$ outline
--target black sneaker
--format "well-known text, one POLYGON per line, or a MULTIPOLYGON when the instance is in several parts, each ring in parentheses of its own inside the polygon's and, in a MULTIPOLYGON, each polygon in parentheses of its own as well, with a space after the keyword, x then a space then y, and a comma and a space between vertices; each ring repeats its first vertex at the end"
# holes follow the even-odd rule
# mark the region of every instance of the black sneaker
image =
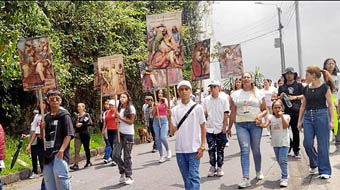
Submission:
POLYGON ((113 167, 117 165, 116 163, 112 161, 111 166, 113 166, 113 167))
POLYGON ((297 159, 301 159, 301 157, 300 152, 294 152, 294 157, 297 159))
POLYGON ((79 166, 75 164, 74 165, 70 167, 70 169, 75 170, 79 170, 79 166))

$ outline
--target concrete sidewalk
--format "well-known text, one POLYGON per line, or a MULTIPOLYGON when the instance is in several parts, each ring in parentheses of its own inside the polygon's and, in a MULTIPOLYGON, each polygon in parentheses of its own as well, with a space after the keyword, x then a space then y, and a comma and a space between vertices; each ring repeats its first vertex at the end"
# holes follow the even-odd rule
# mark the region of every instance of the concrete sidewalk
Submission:
MULTIPOLYGON (((288 159, 289 187, 281 189, 296 190, 340 190, 340 150, 336 150, 334 143, 331 143, 330 150, 330 159, 332 167, 332 176, 329 180, 319 179, 317 175, 309 175, 309 160, 307 155, 304 149, 302 143, 303 139, 302 137, 301 146, 301 161, 289 156, 288 159)), ((281 170, 277 161, 271 168, 268 173, 265 173, 265 178, 263 181, 256 183, 256 189, 260 190, 269 189, 280 189, 279 182, 281 175, 281 170)))

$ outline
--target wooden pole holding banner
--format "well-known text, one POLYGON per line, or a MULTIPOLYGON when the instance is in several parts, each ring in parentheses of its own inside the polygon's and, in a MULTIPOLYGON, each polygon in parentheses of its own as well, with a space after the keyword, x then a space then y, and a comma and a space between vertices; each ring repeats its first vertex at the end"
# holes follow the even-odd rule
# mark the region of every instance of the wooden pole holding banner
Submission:
POLYGON ((166 79, 167 93, 168 91, 167 98, 168 103, 167 108, 167 115, 169 128, 170 130, 171 122, 171 118, 170 103, 171 105, 170 100, 170 92, 169 81, 168 77, 169 78, 168 72, 168 68, 166 68, 166 79))
POLYGON ((103 117, 103 113, 101 112, 103 112, 103 108, 101 107, 103 107, 103 103, 102 98, 103 100, 102 91, 102 84, 101 82, 100 89, 100 118, 104 119, 101 117, 103 117))
POLYGON ((202 84, 202 79, 200 79, 200 83, 199 94, 199 104, 201 104, 201 98, 202 84))
MULTIPOLYGON (((117 133, 117 140, 119 144, 120 142, 120 129, 119 131, 120 127, 119 124, 121 123, 117 120, 116 119, 117 133)), ((115 95, 115 103, 116 111, 118 111, 114 114, 119 114, 117 107, 118 102, 117 98, 118 100, 117 95, 115 95)))
MULTIPOLYGON (((41 123, 45 123, 44 116, 43 100, 42 94, 42 90, 40 87, 39 92, 40 107, 41 113, 41 123)), ((45 127, 41 130, 42 132, 43 142, 44 150, 46 150, 46 144, 45 131, 45 127)))
MULTIPOLYGON (((157 107, 154 109, 156 109, 158 121, 160 127, 161 129, 161 122, 159 116, 159 111, 157 107)), ((154 90, 154 96, 156 105, 158 103, 156 94, 156 90, 154 90)))

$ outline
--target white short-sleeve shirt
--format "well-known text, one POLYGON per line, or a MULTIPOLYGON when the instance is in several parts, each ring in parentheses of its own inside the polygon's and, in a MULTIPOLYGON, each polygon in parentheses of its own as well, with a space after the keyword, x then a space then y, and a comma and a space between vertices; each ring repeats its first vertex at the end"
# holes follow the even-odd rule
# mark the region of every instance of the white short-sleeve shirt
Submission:
MULTIPOLYGON (((31 133, 34 132, 36 133, 34 134, 40 134, 40 126, 42 118, 41 114, 36 114, 38 115, 35 115, 33 122, 31 124, 31 133)), ((35 138, 34 141, 33 140, 32 145, 36 145, 37 144, 37 140, 35 138)))
MULTIPOLYGON (((206 122, 204 114, 203 107, 198 104, 191 112, 184 122, 183 122, 178 131, 176 139, 176 143, 175 147, 176 153, 192 153, 196 152, 201 145, 201 130, 200 125, 206 122)), ((186 104, 179 102, 172 110, 171 120, 173 124, 176 128, 180 121, 187 112, 191 107, 191 106, 195 104, 191 99, 190 102, 186 104)))
POLYGON ((271 98, 273 93, 275 93, 275 88, 273 87, 269 87, 268 91, 267 89, 266 91, 264 88, 261 90, 262 92, 265 96, 266 106, 269 107, 267 106, 271 107, 272 106, 272 102, 271 98))
POLYGON ((262 100, 264 97, 264 95, 259 89, 255 88, 254 91, 245 91, 242 89, 240 89, 232 93, 231 97, 237 109, 236 114, 236 122, 250 122, 255 121, 256 117, 261 111, 260 107, 262 102, 262 100))
MULTIPOLYGON (((275 117, 275 116, 270 114, 267 118, 271 122, 270 126, 269 126, 272 139, 271 141, 273 147, 281 147, 286 146, 284 147, 289 147, 290 145, 289 131, 288 128, 284 129, 282 123, 282 119, 280 118, 275 117)), ((288 122, 288 124, 290 120, 290 116, 286 114, 283 115, 283 116, 288 122)))
MULTIPOLYGON (((119 130, 120 132, 124 134, 130 135, 134 135, 135 131, 134 133, 134 124, 128 124, 121 120, 120 119, 119 130)), ((131 113, 132 114, 136 115, 136 110, 134 106, 132 105, 130 105, 131 113)), ((124 119, 124 114, 125 108, 122 108, 120 111, 120 117, 123 117, 124 119)))
POLYGON ((218 97, 214 98, 210 95, 203 100, 202 104, 203 108, 207 111, 208 115, 206 125, 206 131, 209 133, 217 134, 221 133, 223 125, 224 113, 229 113, 230 111, 230 107, 228 99, 228 94, 223 96, 227 96, 227 97, 223 97, 221 93, 220 93, 218 97))

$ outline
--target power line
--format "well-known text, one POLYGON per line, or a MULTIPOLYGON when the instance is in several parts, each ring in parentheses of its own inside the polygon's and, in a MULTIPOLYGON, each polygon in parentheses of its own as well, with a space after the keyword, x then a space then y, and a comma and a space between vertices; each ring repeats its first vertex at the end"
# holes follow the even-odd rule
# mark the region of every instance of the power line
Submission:
POLYGON ((262 34, 252 38, 239 42, 236 44, 240 44, 248 42, 256 39, 270 34, 278 31, 277 30, 276 28, 275 30, 262 34))

